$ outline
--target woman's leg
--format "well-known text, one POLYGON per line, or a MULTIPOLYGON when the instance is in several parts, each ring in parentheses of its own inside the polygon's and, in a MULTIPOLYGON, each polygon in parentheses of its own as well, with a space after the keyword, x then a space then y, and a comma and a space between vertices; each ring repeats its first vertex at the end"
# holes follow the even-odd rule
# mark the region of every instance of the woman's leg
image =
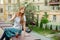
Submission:
POLYGON ((6 36, 6 31, 8 30, 5 30, 1 38, 0 39, 1 40, 3 40, 5 37, 5 40, 10 40, 10 38, 6 36))
POLYGON ((5 39, 6 40, 10 40, 10 38, 6 36, 5 39))
POLYGON ((1 40, 3 40, 4 39, 6 35, 5 33, 5 31, 0 39, 1 40))

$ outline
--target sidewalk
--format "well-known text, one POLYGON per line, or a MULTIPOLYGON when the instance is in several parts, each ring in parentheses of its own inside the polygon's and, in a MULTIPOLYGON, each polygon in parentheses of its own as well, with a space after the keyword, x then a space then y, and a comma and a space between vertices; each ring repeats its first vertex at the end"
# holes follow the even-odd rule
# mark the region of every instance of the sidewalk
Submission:
POLYGON ((51 38, 41 35, 35 32, 31 32, 30 34, 36 38, 38 39, 45 40, 51 40, 51 38))
MULTIPOLYGON (((51 40, 51 38, 43 36, 44 35, 37 34, 37 33, 32 31, 31 33, 26 33, 25 40, 34 40, 38 39, 45 40, 51 40)), ((0 27, 0 38, 1 36, 3 32, 3 31, 0 27)))

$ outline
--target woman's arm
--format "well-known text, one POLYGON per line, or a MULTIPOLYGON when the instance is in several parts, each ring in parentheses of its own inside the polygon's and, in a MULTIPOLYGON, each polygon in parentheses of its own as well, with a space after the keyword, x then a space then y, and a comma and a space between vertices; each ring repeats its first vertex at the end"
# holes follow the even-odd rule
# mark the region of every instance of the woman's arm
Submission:
POLYGON ((26 32, 26 22, 24 20, 23 27, 23 33, 22 37, 24 38, 21 39, 24 39, 26 35, 25 36, 26 32))
POLYGON ((24 32, 26 31, 26 22, 25 20, 23 24, 24 32))
POLYGON ((26 31, 26 18, 24 14, 24 24, 23 22, 24 31, 26 31))
POLYGON ((26 18, 24 14, 24 21, 23 25, 24 35, 25 37, 26 29, 26 18))
POLYGON ((16 16, 15 13, 9 21, 13 21, 16 16))

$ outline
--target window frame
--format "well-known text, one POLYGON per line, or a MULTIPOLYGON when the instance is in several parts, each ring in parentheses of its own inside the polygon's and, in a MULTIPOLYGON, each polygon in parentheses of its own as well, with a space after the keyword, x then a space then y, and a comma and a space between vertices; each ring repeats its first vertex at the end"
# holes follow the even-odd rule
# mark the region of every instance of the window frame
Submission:
POLYGON ((0 13, 3 13, 3 8, 0 8, 0 13))

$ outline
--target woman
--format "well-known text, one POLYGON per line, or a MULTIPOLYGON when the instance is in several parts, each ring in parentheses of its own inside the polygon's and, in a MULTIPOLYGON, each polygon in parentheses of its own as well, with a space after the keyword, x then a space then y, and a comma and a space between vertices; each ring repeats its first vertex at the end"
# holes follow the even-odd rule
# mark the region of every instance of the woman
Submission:
POLYGON ((17 38, 19 34, 20 36, 22 31, 22 26, 23 24, 24 32, 25 34, 25 26, 26 20, 24 12, 24 9, 26 8, 22 7, 19 9, 19 12, 15 14, 14 15, 10 20, 10 21, 14 20, 14 24, 13 27, 9 28, 5 28, 4 31, 4 32, 0 40, 3 40, 5 37, 5 40, 10 40, 11 37, 17 36, 17 38))

